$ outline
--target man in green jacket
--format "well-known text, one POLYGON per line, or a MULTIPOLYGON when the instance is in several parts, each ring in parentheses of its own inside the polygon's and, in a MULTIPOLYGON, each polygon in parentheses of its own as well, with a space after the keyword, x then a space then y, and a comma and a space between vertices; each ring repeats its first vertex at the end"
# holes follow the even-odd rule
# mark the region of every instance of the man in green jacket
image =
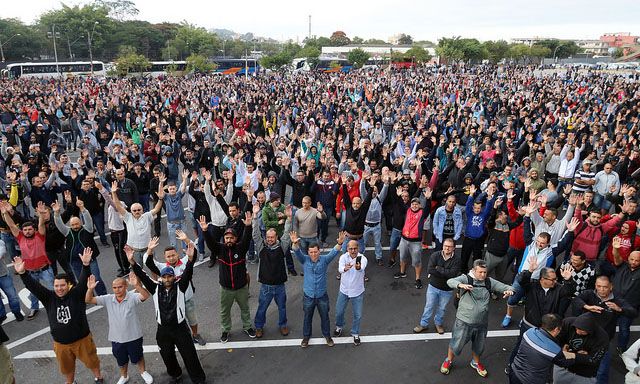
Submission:
POLYGON ((466 344, 470 341, 472 342, 472 360, 470 364, 482 378, 488 373, 480 361, 480 356, 483 351, 487 333, 489 305, 491 298, 491 293, 501 294, 505 297, 513 295, 513 287, 509 286, 487 276, 487 266, 484 260, 479 259, 474 261, 472 270, 467 274, 447 280, 447 284, 450 288, 459 289, 459 302, 451 339, 448 349, 448 356, 441 365, 440 372, 444 374, 449 374, 454 357, 459 355, 466 344))
POLYGON ((281 200, 280 195, 274 192, 270 194, 270 202, 266 204, 262 211, 262 219, 266 230, 273 229, 276 231, 278 238, 281 238, 283 234, 286 217, 285 212, 285 206, 281 204, 281 200))

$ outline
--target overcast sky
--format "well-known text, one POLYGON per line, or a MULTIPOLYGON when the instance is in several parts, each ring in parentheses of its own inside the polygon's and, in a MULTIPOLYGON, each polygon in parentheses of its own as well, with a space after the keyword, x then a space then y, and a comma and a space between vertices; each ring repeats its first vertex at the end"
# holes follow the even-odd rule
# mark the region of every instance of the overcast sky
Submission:
MULTIPOLYGON (((207 28, 225 28, 241 33, 252 32, 256 35, 281 40, 292 39, 302 41, 308 34, 308 15, 312 16, 312 35, 330 36, 333 31, 342 30, 350 37, 377 38, 386 40, 394 34, 405 33, 410 35, 416 40, 430 40, 435 42, 438 38, 455 36, 474 37, 483 40, 539 36, 544 37, 595 39, 606 32, 630 32, 635 35, 640 34, 640 6, 637 0, 612 0, 608 1, 582 0, 455 0, 436 1, 430 0, 381 1, 377 0, 361 1, 336 0, 302 1, 266 0, 224 1, 181 0, 177 1, 157 0, 134 0, 140 12, 137 18, 153 22, 179 22, 183 20, 207 28)), ((60 7, 59 1, 33 0, 13 1, 5 0, 0 11, 0 17, 16 17, 29 24, 42 12, 60 7)), ((82 4, 87 2, 69 0, 64 2, 69 5, 82 4)))

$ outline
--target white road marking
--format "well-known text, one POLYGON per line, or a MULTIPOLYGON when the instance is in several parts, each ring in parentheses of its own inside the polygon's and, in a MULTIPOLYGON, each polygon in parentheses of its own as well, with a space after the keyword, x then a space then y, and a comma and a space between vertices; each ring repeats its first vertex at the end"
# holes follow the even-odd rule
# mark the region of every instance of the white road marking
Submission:
MULTIPOLYGON (((208 343, 204 346, 195 345, 197 350, 220 350, 262 348, 299 347, 302 339, 277 339, 275 340, 260 340, 244 341, 221 343, 208 343)), ((376 335, 360 337, 362 343, 410 342, 415 341, 446 340, 451 339, 451 333, 448 332, 442 335, 436 333, 416 334, 376 335)), ((17 359, 55 358, 55 353, 51 350, 43 350, 41 351, 27 351, 13 358, 17 359)), ((512 337, 518 336, 520 330, 497 330, 488 332, 487 337, 491 338, 512 337)), ((354 338, 350 337, 333 338, 335 344, 352 344, 354 338)), ((144 345, 144 353, 158 353, 160 348, 156 345, 144 345)), ((311 338, 308 345, 326 345, 325 338, 311 338)), ((112 351, 111 347, 101 347, 97 349, 98 355, 111 355, 112 351)), ((640 326, 632 326, 631 331, 635 332, 640 331, 640 326)))

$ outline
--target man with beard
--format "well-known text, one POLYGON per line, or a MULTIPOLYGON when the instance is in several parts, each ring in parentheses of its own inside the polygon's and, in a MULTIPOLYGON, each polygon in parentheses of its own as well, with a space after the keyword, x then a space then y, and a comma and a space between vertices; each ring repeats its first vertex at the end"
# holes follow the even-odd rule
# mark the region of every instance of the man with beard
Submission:
POLYGON ((220 303, 220 311, 222 331, 220 342, 227 343, 231 329, 231 307, 236 301, 240 308, 244 332, 251 338, 256 338, 256 333, 251 324, 248 300, 249 292, 246 265, 246 255, 252 235, 252 212, 245 212, 245 219, 241 221, 242 235, 239 241, 237 231, 231 227, 226 229, 223 235, 223 243, 217 244, 212 234, 206 230, 208 225, 204 217, 200 217, 199 223, 204 233, 209 248, 217 247, 218 251, 212 257, 216 256, 219 263, 220 303))

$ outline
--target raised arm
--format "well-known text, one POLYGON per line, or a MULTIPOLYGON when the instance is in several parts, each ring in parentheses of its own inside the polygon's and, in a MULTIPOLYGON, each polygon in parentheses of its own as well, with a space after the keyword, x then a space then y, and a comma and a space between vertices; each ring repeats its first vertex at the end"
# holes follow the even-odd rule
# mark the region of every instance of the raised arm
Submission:
POLYGON ((87 232, 92 233, 93 231, 93 222, 92 217, 89 211, 85 208, 84 203, 83 201, 78 199, 77 201, 76 199, 76 204, 80 211, 83 221, 83 227, 87 232))
POLYGON ((55 223, 57 229, 61 232, 62 235, 66 237, 69 233, 70 232, 70 228, 65 224, 60 214, 61 208, 60 204, 56 201, 54 201, 52 205, 52 208, 54 212, 54 225, 55 223))
POLYGON ((112 184, 111 193, 114 207, 119 214, 124 217, 127 213, 126 209, 125 209, 120 201, 118 196, 117 194, 118 186, 118 182, 113 180, 112 184))

